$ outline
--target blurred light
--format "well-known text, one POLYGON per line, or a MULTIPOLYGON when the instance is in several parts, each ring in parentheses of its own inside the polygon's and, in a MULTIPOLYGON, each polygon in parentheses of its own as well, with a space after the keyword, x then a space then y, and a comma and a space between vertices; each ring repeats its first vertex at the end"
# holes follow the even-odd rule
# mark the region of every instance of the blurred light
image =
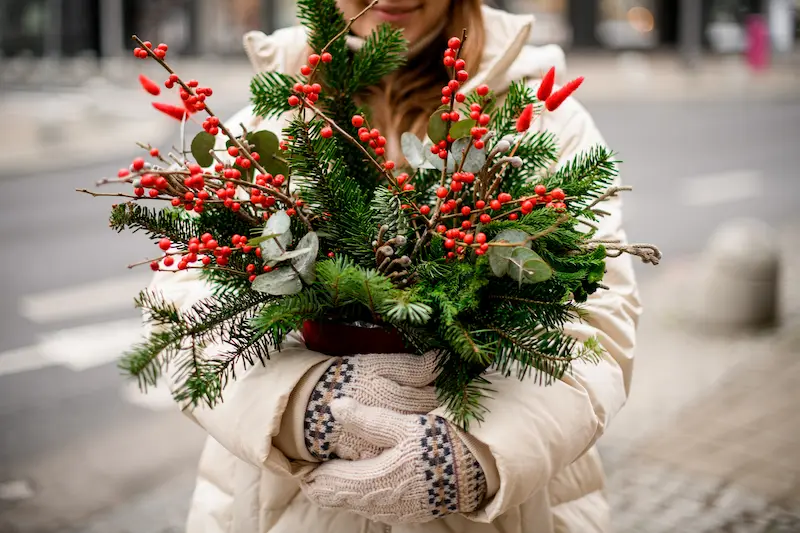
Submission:
POLYGON ((627 13, 627 18, 630 25, 637 31, 641 33, 647 33, 653 31, 655 26, 655 21, 653 13, 648 9, 641 6, 637 6, 630 9, 627 13))

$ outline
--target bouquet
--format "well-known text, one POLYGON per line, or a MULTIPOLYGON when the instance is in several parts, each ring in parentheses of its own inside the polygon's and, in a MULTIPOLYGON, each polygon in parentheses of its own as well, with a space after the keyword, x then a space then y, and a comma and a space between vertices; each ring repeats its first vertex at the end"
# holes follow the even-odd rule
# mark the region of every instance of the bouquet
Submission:
MULTIPOLYGON (((269 131, 230 131, 208 107, 213 90, 179 77, 166 62, 168 47, 138 40, 135 56, 157 62, 167 71, 166 88, 177 87, 184 106, 155 105, 185 123, 202 113, 202 128, 190 145, 166 156, 145 143, 151 161, 139 157, 113 181, 133 186, 133 193, 118 193, 129 201, 113 206, 110 225, 116 230, 143 230, 159 244, 158 256, 143 262, 156 271, 194 271, 213 288, 213 295, 181 311, 157 293, 143 291, 136 300, 158 330, 124 357, 120 366, 147 388, 171 365, 177 382, 176 401, 215 405, 238 367, 264 363, 292 331, 302 330, 310 347, 330 354, 437 351, 441 372, 435 384, 441 401, 462 426, 482 417, 481 399, 490 392, 487 368, 546 384, 563 376, 577 359, 596 360, 602 350, 595 338, 579 343, 564 332, 564 324, 583 317, 581 303, 603 287, 606 258, 628 252, 656 265, 661 255, 655 247, 594 240, 603 201, 627 189, 612 186, 617 171, 614 153, 599 145, 556 170, 557 138, 530 126, 544 114, 555 111, 583 83, 581 77, 554 91, 554 69, 547 73, 537 92, 523 82, 513 84, 501 102, 485 84, 466 94, 461 88, 471 75, 460 53, 467 34, 451 38, 441 60, 452 78, 442 89, 441 106, 430 117, 425 140, 409 132, 402 135, 403 162, 387 159, 384 134, 370 124, 369 111, 358 106, 358 95, 403 64, 405 45, 401 32, 386 24, 373 32, 359 51, 349 52, 344 39, 356 17, 346 22, 332 0, 299 0, 299 17, 308 28, 309 60, 295 76, 272 72, 257 75, 251 85, 256 112, 263 117, 287 117, 280 137, 269 131), (221 340, 229 349, 222 353, 202 353, 208 343, 221 340), (148 207, 156 200, 167 207, 148 207)), ((144 77, 145 88, 156 94, 161 87, 144 77)))

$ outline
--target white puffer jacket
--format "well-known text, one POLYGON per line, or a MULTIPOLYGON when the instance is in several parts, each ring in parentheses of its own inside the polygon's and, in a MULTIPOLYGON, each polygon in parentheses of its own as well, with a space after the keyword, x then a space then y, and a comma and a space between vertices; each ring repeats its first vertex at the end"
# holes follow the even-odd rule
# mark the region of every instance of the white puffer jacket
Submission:
MULTIPOLYGON (((292 391, 305 375, 328 357, 307 350, 299 337, 264 365, 251 368, 227 388, 224 402, 213 409, 201 408, 185 412, 210 434, 202 459, 187 528, 188 533, 500 533, 603 532, 609 529, 608 507, 602 493, 604 477, 594 443, 624 403, 629 389, 636 327, 640 306, 630 258, 609 259, 605 282, 611 289, 597 292, 588 302, 589 320, 568 326, 570 334, 581 339, 597 336, 607 353, 599 364, 575 364, 573 373, 550 387, 499 375, 488 376, 496 393, 485 403, 489 411, 484 423, 472 427, 472 436, 484 446, 483 469, 496 480, 497 491, 480 510, 469 516, 453 515, 430 523, 391 526, 372 522, 352 513, 322 510, 306 499, 293 476, 303 465, 288 459, 273 444, 292 391)), ((525 78, 536 80, 552 65, 563 67, 563 53, 556 47, 533 48, 525 45, 534 19, 485 8, 486 43, 481 70, 471 78, 465 92, 484 82, 501 94, 513 80, 525 78)), ((297 71, 305 56, 303 28, 289 28, 269 36, 256 32, 245 36, 246 51, 257 70, 297 71)), ((555 113, 548 114, 534 126, 552 131, 560 141, 560 163, 603 141, 588 113, 572 98, 555 113)), ((151 286, 181 306, 189 306, 208 294, 208 289, 191 273, 157 273, 151 286)), ((600 237, 624 239, 619 200, 612 200, 603 207, 612 214, 603 220, 600 237)), ((256 120, 248 107, 229 123, 280 132, 282 122, 256 120)))

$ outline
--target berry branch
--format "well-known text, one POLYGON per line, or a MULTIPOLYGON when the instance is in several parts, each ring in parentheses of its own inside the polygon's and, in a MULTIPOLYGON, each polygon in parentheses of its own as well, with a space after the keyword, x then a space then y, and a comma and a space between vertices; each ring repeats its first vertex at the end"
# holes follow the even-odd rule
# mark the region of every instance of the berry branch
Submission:
MULTIPOLYGON (((194 89, 184 82, 169 65, 137 36, 133 34, 132 38, 146 53, 172 75, 174 80, 189 94, 196 97, 197 95, 194 89)), ((254 168, 264 175, 269 174, 265 168, 255 159, 245 143, 231 133, 224 123, 220 122, 218 127, 231 141, 239 150, 241 155, 247 159, 254 168)), ((309 231, 313 231, 313 227, 307 217, 303 214, 301 209, 296 209, 296 213, 306 226, 309 231)), ((206 103, 202 102, 203 108, 210 117, 217 117, 206 103)), ((286 206, 293 206, 293 202, 289 200, 286 206)), ((249 186, 253 185, 248 183, 249 186)))

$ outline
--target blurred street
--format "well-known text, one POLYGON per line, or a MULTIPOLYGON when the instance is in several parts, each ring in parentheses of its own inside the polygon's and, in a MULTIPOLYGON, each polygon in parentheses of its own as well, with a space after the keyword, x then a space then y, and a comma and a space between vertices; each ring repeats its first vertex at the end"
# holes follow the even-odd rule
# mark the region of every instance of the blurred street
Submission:
MULTIPOLYGON (((800 68, 794 59, 759 78, 731 62, 714 62, 704 74, 666 68, 672 59, 579 55, 569 61, 571 73, 588 76, 583 99, 610 144, 620 155, 624 181, 636 189, 626 197, 626 223, 630 242, 656 242, 666 256, 661 267, 638 268, 647 313, 642 322, 631 401, 599 445, 607 460, 611 496, 619 532, 800 531, 800 417, 776 418, 775 413, 797 413, 800 351, 800 256, 796 249, 800 240, 800 68), (781 326, 768 332, 719 336, 687 326, 681 298, 712 234, 728 220, 752 216, 772 226, 783 253, 781 326), (754 437, 744 456, 723 452, 754 437), (723 413, 729 420, 726 434, 711 424, 723 413), (761 462, 744 464, 754 454, 761 462)), ((0 236, 6 259, 1 265, 0 347, 0 533, 66 532, 119 533, 181 532, 204 433, 179 414, 166 393, 156 390, 145 396, 119 376, 114 360, 139 334, 139 319, 131 300, 149 278, 147 269, 128 270, 124 266, 152 255, 153 246, 143 235, 113 234, 106 224, 111 199, 93 198, 73 192, 115 172, 136 154, 135 141, 151 141, 165 151, 177 141, 177 124, 156 115, 130 75, 129 92, 105 84, 74 95, 101 118, 105 130, 95 131, 82 115, 57 137, 59 160, 24 148, 37 145, 38 128, 17 151, 8 149, 15 140, 5 137, 0 174, 0 236), (74 145, 88 146, 76 155, 74 145)), ((249 67, 230 61, 210 103, 219 115, 228 116, 246 103, 249 67)), ((52 94, 12 94, 18 105, 0 105, 17 122, 41 113, 40 100, 52 101, 52 94)), ((191 63, 199 79, 221 79, 214 64, 191 63)))

